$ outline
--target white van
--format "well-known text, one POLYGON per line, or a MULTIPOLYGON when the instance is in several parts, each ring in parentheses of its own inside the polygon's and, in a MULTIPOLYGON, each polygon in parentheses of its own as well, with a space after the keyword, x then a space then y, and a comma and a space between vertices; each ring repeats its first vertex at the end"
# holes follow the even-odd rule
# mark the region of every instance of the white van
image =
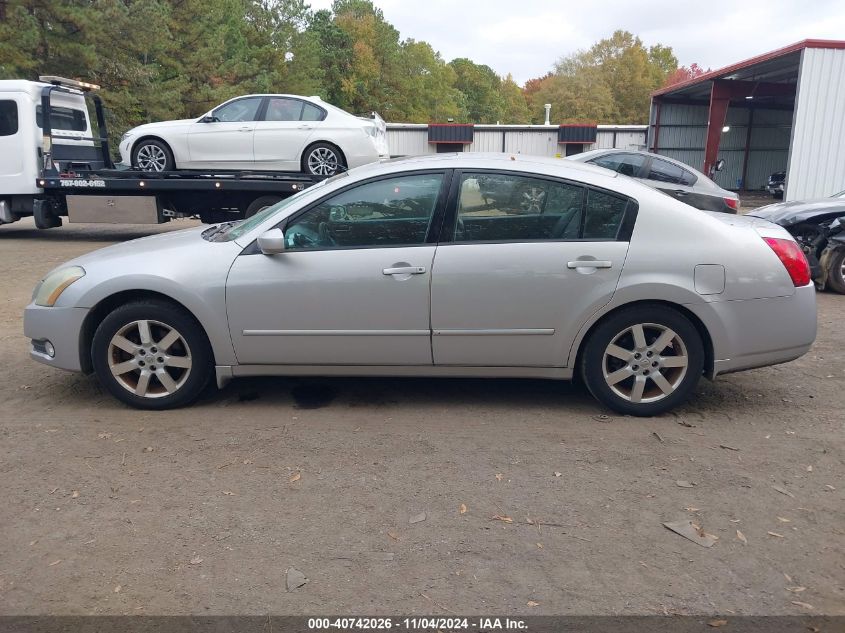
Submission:
POLYGON ((34 198, 42 192, 37 186, 37 179, 44 164, 43 147, 52 152, 50 159, 59 170, 95 168, 102 165, 95 146, 84 91, 97 87, 81 82, 54 77, 42 77, 40 81, 12 80, 0 80, 0 224, 14 222, 23 215, 32 215, 34 198), (46 146, 42 126, 42 99, 46 94, 49 99, 52 140, 46 138, 46 146))

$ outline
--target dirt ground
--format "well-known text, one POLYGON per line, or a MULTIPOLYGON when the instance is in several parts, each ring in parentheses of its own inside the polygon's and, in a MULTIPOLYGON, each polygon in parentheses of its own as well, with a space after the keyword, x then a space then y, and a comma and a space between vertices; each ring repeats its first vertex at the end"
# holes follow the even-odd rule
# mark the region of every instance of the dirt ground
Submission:
POLYGON ((819 293, 819 339, 810 353, 796 362, 701 382, 696 398, 673 414, 646 420, 609 415, 576 385, 540 381, 383 379, 238 380, 189 409, 159 413, 133 411, 107 396, 94 378, 61 372, 30 361, 21 316, 36 280, 55 264, 109 243, 186 226, 185 222, 150 229, 73 226, 38 232, 26 221, 0 228, 0 366, 0 614, 481 614, 845 614, 845 466, 845 348, 842 337, 844 296, 819 293), (693 519, 719 540, 706 549, 664 528, 662 522, 693 519), (300 570, 309 581, 294 591, 285 590, 288 569, 300 570))

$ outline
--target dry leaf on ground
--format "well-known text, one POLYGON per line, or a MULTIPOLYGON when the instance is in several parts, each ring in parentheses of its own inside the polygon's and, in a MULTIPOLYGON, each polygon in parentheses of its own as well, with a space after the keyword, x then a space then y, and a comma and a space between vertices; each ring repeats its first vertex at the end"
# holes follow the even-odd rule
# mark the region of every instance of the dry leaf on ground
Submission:
POLYGON ((737 539, 741 541, 742 543, 747 545, 747 540, 743 533, 739 530, 736 530, 736 533, 737 539))
POLYGON ((301 478, 301 473, 297 472, 290 477, 289 480, 290 484, 300 480, 301 478))
POLYGON ((461 514, 465 514, 467 511, 467 507, 466 505, 462 503, 459 507, 459 513, 461 514))

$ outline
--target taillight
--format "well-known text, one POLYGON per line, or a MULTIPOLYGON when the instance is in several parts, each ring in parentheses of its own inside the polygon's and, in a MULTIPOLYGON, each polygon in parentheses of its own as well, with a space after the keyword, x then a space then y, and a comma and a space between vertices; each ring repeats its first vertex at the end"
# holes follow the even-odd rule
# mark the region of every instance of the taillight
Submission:
POLYGON ((765 242, 769 245, 778 257, 786 269, 795 287, 801 287, 810 283, 811 278, 810 267, 805 255, 798 245, 794 240, 777 238, 764 237, 765 242))
POLYGON ((736 211, 738 210, 739 206, 739 200, 735 198, 725 197, 724 201, 728 207, 736 211))

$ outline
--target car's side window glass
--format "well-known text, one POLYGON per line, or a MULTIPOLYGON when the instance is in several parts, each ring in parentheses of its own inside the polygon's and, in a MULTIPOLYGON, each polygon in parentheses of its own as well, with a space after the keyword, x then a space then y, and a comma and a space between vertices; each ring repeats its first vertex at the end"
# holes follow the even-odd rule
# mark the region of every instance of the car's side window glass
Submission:
POLYGON ((16 134, 19 128, 18 119, 18 107, 16 102, 11 100, 0 100, 0 136, 10 136, 16 134))
POLYGON ((682 184, 689 186, 693 186, 696 182, 698 178, 691 172, 687 170, 683 170, 683 180, 682 184))
POLYGON ((306 121, 322 121, 325 117, 325 112, 320 108, 308 103, 304 103, 301 120, 306 121))
POLYGON ((287 248, 291 250, 318 250, 368 247, 372 248, 424 244, 440 192, 443 174, 420 174, 385 179, 367 183, 347 190, 320 203, 292 220, 284 229, 287 248))
POLYGON ((255 120, 257 112, 262 101, 262 97, 249 97, 247 98, 239 99, 223 105, 213 111, 213 115, 221 122, 250 122, 255 120))
POLYGON ((645 157, 637 154, 612 153, 587 161, 625 175, 633 177, 637 176, 645 162, 645 157))
MULTIPOLYGON (((50 117, 50 122, 52 130, 80 131, 86 131, 87 125, 85 113, 81 110, 63 107, 51 106, 50 117)), ((43 128, 43 122, 42 105, 36 106, 36 123, 39 128, 43 128)))
POLYGON ((626 198, 590 189, 588 193, 585 211, 584 228, 582 236, 584 240, 615 240, 623 221, 628 203, 626 198))
POLYGON ((654 158, 646 178, 652 180, 674 184, 685 184, 685 170, 678 166, 663 160, 654 158))
POLYGON ((584 188, 577 185, 516 175, 487 173, 479 174, 462 174, 454 236, 456 242, 479 241, 519 241, 577 239, 579 234, 584 188))
POLYGON ((303 105, 302 101, 295 99, 280 97, 270 97, 268 100, 267 110, 264 118, 265 121, 299 121, 301 116, 303 105))

